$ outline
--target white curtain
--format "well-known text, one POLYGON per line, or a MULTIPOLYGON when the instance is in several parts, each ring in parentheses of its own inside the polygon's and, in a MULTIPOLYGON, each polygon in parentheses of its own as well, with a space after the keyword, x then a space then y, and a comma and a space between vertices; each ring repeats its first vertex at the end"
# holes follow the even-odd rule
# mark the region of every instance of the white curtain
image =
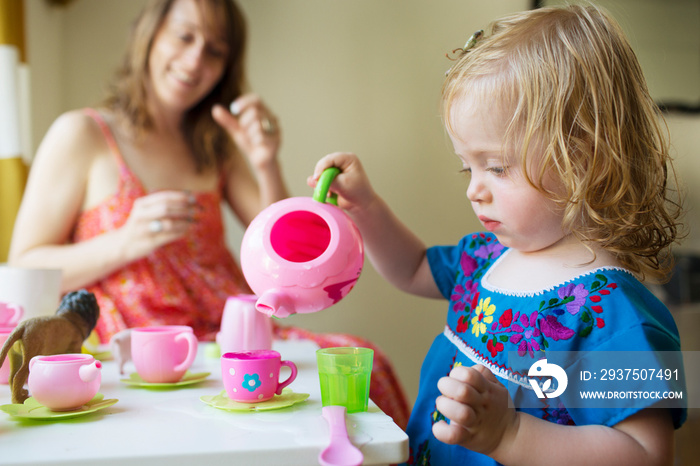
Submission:
POLYGON ((23 156, 29 156, 29 71, 26 59, 24 37, 24 0, 0 0, 0 262, 6 261, 14 223, 26 182, 27 172, 27 164, 23 156))

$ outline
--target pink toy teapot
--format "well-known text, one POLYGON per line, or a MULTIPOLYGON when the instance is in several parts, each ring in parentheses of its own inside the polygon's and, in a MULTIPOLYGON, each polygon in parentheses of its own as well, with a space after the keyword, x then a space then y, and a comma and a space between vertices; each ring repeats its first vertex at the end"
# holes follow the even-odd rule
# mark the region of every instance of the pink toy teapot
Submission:
POLYGON ((34 398, 41 404, 55 411, 70 410, 75 409, 89 402, 98 392, 101 382, 101 362, 96 360, 91 355, 79 353, 71 354, 44 355, 36 356, 30 360, 29 367, 28 388, 34 398))
POLYGON ((299 197, 289 198, 270 205, 251 222, 243 237, 240 256, 242 271, 250 287, 257 296, 256 309, 269 316, 286 317, 295 313, 309 313, 326 309, 341 300, 352 288, 358 279, 364 262, 364 248, 360 232, 349 216, 338 207, 335 196, 327 197, 330 184, 340 171, 337 167, 323 171, 315 190, 313 198, 299 197))

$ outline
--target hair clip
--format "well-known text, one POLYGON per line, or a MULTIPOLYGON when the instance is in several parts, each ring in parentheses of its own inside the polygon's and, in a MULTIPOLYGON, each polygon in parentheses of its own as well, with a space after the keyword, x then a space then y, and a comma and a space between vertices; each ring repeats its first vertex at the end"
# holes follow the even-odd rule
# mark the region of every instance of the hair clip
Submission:
MULTIPOLYGON (((462 56, 475 46, 480 38, 483 36, 484 30, 478 30, 471 35, 463 47, 452 50, 452 54, 455 54, 459 52, 458 56, 453 58, 448 54, 446 54, 446 57, 451 60, 456 60, 462 56)), ((451 68, 446 71, 446 76, 448 75, 451 69, 451 68)))
POLYGON ((479 39, 481 38, 484 32, 483 30, 478 30, 472 34, 465 44, 464 48, 452 50, 454 54, 457 50, 462 50, 462 53, 465 53, 474 47, 479 39))

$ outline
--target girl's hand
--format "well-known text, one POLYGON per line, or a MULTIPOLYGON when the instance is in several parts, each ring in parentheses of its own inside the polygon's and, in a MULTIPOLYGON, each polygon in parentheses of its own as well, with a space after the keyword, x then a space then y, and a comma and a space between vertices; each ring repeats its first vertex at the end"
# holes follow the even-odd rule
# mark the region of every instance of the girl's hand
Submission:
POLYGON ((323 171, 328 168, 335 167, 339 168, 341 171, 334 180, 331 186, 331 191, 338 194, 338 206, 345 210, 362 209, 367 207, 376 197, 369 180, 359 159, 354 153, 336 152, 327 155, 317 162, 313 175, 307 179, 307 184, 311 187, 315 187, 323 171))
POLYGON ((276 118, 257 95, 251 94, 245 94, 236 99, 230 106, 230 111, 221 105, 215 105, 212 109, 212 115, 215 121, 229 133, 238 147, 248 158, 253 168, 257 170, 266 167, 276 160, 281 141, 280 130, 276 118))
POLYGON ((129 259, 133 260, 146 256, 159 247, 176 240, 184 236, 194 221, 199 208, 195 198, 191 193, 184 191, 160 191, 136 199, 129 216, 125 223, 120 229, 125 239, 125 254, 129 259))
POLYGON ((457 444, 487 455, 493 454, 495 450, 517 432, 518 418, 514 408, 509 407, 509 392, 484 365, 477 365, 472 367, 458 366, 451 371, 448 377, 441 378, 438 382, 438 388, 442 394, 436 401, 436 408, 452 422, 440 421, 433 425, 433 433, 438 440, 448 444, 457 444))

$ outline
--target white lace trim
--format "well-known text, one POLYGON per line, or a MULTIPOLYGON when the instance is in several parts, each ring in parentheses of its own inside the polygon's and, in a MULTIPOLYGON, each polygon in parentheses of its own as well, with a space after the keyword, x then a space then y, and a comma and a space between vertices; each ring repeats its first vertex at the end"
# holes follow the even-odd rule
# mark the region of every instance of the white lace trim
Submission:
POLYGON ((517 375, 512 372, 498 366, 492 363, 488 360, 478 355, 475 350, 468 346, 446 325, 443 334, 447 339, 459 349, 459 351, 476 364, 480 364, 486 367, 497 376, 501 378, 531 390, 533 390, 527 377, 517 375))
POLYGON ((538 290, 514 290, 502 288, 490 284, 488 279, 495 267, 511 250, 508 249, 492 264, 481 279, 481 286, 488 291, 498 293, 505 296, 524 297, 533 297, 551 292, 566 284, 580 279, 586 276, 604 271, 618 271, 633 275, 630 271, 624 268, 615 266, 604 266, 588 271, 549 287, 538 290))

